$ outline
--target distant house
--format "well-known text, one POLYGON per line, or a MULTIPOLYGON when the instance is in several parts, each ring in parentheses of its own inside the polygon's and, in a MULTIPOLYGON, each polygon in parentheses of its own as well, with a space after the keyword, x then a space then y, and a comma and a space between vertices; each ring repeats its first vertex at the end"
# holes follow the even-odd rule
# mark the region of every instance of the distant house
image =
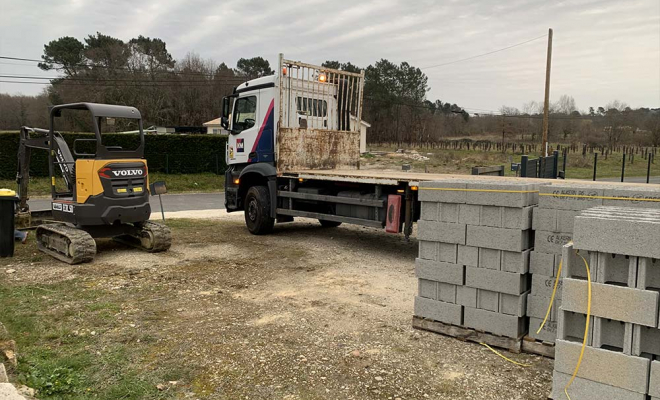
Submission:
POLYGON ((216 134, 228 136, 228 131, 223 128, 222 127, 220 123, 220 118, 217 118, 210 121, 204 123, 203 126, 206 127, 206 133, 209 134, 216 134))
MULTIPOLYGON (((367 128, 369 128, 372 126, 370 124, 363 120, 361 121, 360 122, 360 153, 365 153, 367 152, 366 145, 366 134, 367 128)), ((351 114, 351 129, 352 129, 357 120, 357 118, 351 114)))

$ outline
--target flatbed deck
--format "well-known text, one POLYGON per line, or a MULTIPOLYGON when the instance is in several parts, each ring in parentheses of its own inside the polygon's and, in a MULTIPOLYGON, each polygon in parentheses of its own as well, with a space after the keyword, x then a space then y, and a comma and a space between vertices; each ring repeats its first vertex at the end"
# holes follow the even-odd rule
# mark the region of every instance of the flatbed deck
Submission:
POLYGON ((330 181, 390 185, 397 185, 403 182, 408 183, 409 186, 417 186, 421 182, 427 181, 448 180, 454 179, 459 180, 473 180, 478 181, 487 180, 491 181, 496 180, 500 180, 503 182, 516 182, 555 183, 559 182, 574 183, 579 183, 582 185, 591 185, 624 186, 628 187, 641 186, 639 187, 659 186, 654 184, 623 182, 612 182, 570 179, 563 180, 551 179, 536 179, 516 177, 505 177, 481 175, 442 174, 415 172, 408 172, 397 170, 301 170, 297 171, 289 171, 279 174, 283 178, 300 178, 308 180, 326 180, 330 181))

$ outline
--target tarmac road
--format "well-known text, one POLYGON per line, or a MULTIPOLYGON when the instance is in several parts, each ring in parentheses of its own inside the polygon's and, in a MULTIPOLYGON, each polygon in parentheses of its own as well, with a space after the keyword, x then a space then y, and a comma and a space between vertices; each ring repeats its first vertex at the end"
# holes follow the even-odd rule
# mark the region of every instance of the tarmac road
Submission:
MULTIPOLYGON (((163 209, 168 212, 195 210, 211 210, 224 209, 224 193, 186 193, 184 194, 168 194, 162 195, 163 209)), ((50 199, 45 199, 41 198, 30 200, 29 204, 31 211, 50 210, 50 199)), ((150 201, 153 212, 160 212, 160 203, 157 196, 151 196, 150 201)))

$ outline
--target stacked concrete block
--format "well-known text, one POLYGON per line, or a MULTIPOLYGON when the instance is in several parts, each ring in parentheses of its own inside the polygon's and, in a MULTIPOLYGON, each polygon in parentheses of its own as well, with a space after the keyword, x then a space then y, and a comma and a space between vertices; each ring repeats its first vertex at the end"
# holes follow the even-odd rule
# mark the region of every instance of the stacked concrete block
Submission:
POLYGON ((468 181, 454 180, 425 182, 420 185, 419 198, 421 202, 421 212, 418 226, 419 256, 416 262, 416 273, 419 280, 419 291, 415 301, 415 316, 512 338, 520 338, 527 329, 526 310, 530 284, 529 259, 533 242, 532 221, 533 209, 538 201, 538 184, 503 180, 496 178, 491 181, 468 181))
MULTIPOLYGON (((574 223, 574 248, 582 254, 589 252, 588 262, 591 275, 591 289, 590 328, 582 363, 576 379, 568 390, 570 395, 579 394, 580 399, 638 399, 657 398, 660 393, 660 309, 660 260, 656 259, 660 245, 660 211, 647 208, 634 208, 601 206, 582 211, 574 223)), ((586 268, 582 259, 568 256, 575 253, 572 245, 564 248, 565 265, 562 269, 562 284, 561 306, 558 310, 559 323, 556 344, 552 399, 564 399, 564 386, 574 371, 584 337, 584 328, 588 306, 586 268)))
MULTIPOLYGON (((534 251, 530 254, 530 271, 532 275, 531 294, 528 299, 528 308, 527 313, 530 318, 529 337, 553 343, 556 336, 558 314, 557 310, 562 301, 557 301, 550 314, 549 321, 540 332, 536 333, 546 313, 561 258, 562 246, 574 240, 574 227, 575 219, 582 211, 600 206, 639 207, 660 209, 660 202, 654 201, 660 199, 660 189, 652 186, 583 182, 561 182, 540 186, 538 207, 534 209, 533 226, 535 233, 534 251)), ((562 283, 560 280, 557 295, 561 294, 562 283)), ((577 260, 574 254, 569 254, 574 264, 577 260)), ((588 258, 588 252, 584 252, 584 256, 588 258)))

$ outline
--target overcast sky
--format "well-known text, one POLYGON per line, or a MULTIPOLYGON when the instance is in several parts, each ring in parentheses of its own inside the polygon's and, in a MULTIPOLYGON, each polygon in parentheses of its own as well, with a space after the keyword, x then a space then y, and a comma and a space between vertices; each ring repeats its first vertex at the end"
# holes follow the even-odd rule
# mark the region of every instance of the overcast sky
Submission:
MULTIPOLYGON (((374 1, 336 0, 261 1, 249 0, 212 1, 174 0, 142 1, 109 0, 105 1, 80 0, 62 1, 0 0, 0 56, 40 58, 45 43, 62 36, 84 37, 98 31, 127 41, 139 35, 162 38, 176 59, 190 52, 233 66, 240 57, 264 56, 274 68, 279 51, 289 58, 314 63, 330 60, 349 61, 363 67, 384 58, 397 63, 405 61, 421 68, 470 57, 526 41, 546 34, 548 28, 554 28, 551 99, 555 100, 562 94, 572 95, 581 111, 617 99, 633 106, 660 107, 660 0, 576 0, 570 1, 528 0, 416 1, 378 0, 374 1)), ((429 78, 430 90, 426 98, 456 103, 470 111, 497 110, 503 105, 521 107, 524 102, 543 99, 547 37, 487 56, 435 68, 423 69, 429 78)), ((53 76, 53 72, 41 72, 34 63, 0 60, 0 74, 53 76)), ((0 92, 38 94, 42 85, 0 83, 0 92)))

